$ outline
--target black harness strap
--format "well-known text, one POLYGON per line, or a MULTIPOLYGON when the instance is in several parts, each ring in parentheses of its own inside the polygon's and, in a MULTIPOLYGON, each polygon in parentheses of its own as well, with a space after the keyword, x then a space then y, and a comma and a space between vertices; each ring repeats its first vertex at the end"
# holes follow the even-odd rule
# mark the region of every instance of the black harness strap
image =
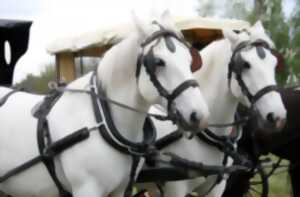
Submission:
POLYGON ((171 95, 169 95, 168 99, 169 103, 173 103, 174 99, 178 97, 180 94, 186 90, 191 87, 199 87, 199 85, 197 81, 195 80, 188 80, 184 82, 177 86, 173 91, 171 95))
POLYGON ((266 94, 273 91, 277 91, 278 93, 279 89, 278 86, 274 85, 269 85, 271 86, 267 86, 261 89, 253 96, 251 101, 252 103, 253 104, 257 102, 258 100, 266 94))
POLYGON ((53 91, 48 95, 46 96, 43 103, 38 110, 39 111, 36 111, 34 115, 37 119, 38 117, 37 134, 37 138, 38 146, 40 154, 42 157, 42 161, 46 167, 59 192, 59 196, 62 197, 72 197, 72 194, 67 191, 62 184, 58 178, 56 172, 55 161, 54 163, 53 155, 50 155, 46 154, 47 150, 51 146, 52 142, 51 137, 49 130, 47 118, 47 116, 53 106, 61 95, 61 93, 57 91, 53 91))
POLYGON ((99 128, 100 135, 104 138, 106 142, 117 150, 125 154, 132 156, 132 165, 131 167, 129 181, 124 194, 124 197, 131 197, 132 193, 132 188, 135 181, 136 182, 138 165, 142 157, 147 157, 152 155, 156 153, 156 150, 153 145, 156 139, 156 131, 150 119, 146 117, 144 128, 144 137, 143 142, 132 142, 123 137, 117 129, 113 123, 110 111, 108 104, 105 99, 99 99, 97 91, 100 95, 104 95, 103 91, 100 84, 96 84, 100 82, 97 78, 96 72, 95 71, 90 81, 91 85, 91 98, 93 106, 96 122, 100 122, 104 123, 100 125, 99 128), (97 86, 97 89, 93 88, 97 86), (102 108, 103 114, 101 111, 102 108))
POLYGON ((177 130, 175 131, 174 131, 167 135, 159 139, 155 142, 155 147, 159 150, 161 150, 171 144, 179 140, 183 137, 183 133, 178 130, 177 130))
POLYGON ((62 184, 58 178, 56 173, 56 169, 54 159, 52 155, 48 155, 44 153, 50 145, 52 142, 50 141, 46 142, 46 139, 51 139, 50 136, 47 120, 43 118, 40 118, 38 122, 38 135, 37 135, 39 151, 42 156, 42 161, 46 167, 59 192, 59 196, 62 197, 72 197, 72 194, 67 191, 62 184))
POLYGON ((42 158, 41 154, 40 156, 38 156, 26 162, 20 166, 17 167, 11 170, 10 170, 4 174, 5 175, 0 176, 0 183, 1 183, 5 181, 11 177, 24 171, 41 162, 42 158))
POLYGON ((13 95, 13 94, 18 92, 22 90, 22 88, 17 88, 15 89, 14 89, 8 93, 3 97, 0 99, 0 107, 4 105, 10 96, 13 95))
POLYGON ((196 134, 199 139, 212 146, 220 150, 220 151, 225 153, 225 156, 230 156, 238 164, 246 166, 251 165, 247 159, 243 157, 239 154, 237 152, 234 145, 236 142, 239 135, 238 133, 234 136, 219 136, 215 134, 211 131, 209 129, 205 129, 203 132, 199 132, 196 134))
MULTIPOLYGON (((112 119, 110 110, 108 104, 105 100, 99 98, 97 91, 101 95, 105 95, 102 89, 100 84, 98 84, 95 86, 92 85, 91 92, 91 96, 95 117, 97 122, 103 122, 105 119, 105 124, 100 126, 101 131, 100 133, 107 141, 111 145, 118 150, 126 154, 132 155, 132 154, 136 153, 139 155, 147 155, 147 151, 150 145, 154 144, 156 137, 156 131, 154 126, 152 122, 149 118, 146 118, 145 123, 146 127, 144 127, 144 138, 143 142, 133 142, 125 138, 118 130, 114 124, 112 119), (99 87, 96 91, 94 87, 99 87), (102 109, 103 113, 99 110, 102 109)), ((95 73, 92 78, 95 81, 92 83, 99 83, 99 81, 95 73)))

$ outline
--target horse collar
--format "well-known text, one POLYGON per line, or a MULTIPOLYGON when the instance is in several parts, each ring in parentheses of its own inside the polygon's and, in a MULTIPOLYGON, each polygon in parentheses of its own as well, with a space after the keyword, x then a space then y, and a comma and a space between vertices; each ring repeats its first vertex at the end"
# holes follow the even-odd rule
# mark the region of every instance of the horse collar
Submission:
POLYGON ((91 85, 91 97, 93 108, 94 113, 97 123, 104 123, 99 125, 99 131, 101 135, 105 140, 109 144, 116 149, 126 154, 133 155, 144 156, 148 154, 149 149, 154 143, 156 139, 156 131, 154 126, 152 122, 149 118, 146 118, 145 123, 144 130, 143 128, 144 133, 144 137, 143 142, 138 143, 130 141, 124 137, 122 135, 118 130, 114 124, 107 101, 102 99, 97 96, 98 94, 105 95, 101 87, 100 82, 97 78, 96 72, 95 71, 90 81, 91 85))

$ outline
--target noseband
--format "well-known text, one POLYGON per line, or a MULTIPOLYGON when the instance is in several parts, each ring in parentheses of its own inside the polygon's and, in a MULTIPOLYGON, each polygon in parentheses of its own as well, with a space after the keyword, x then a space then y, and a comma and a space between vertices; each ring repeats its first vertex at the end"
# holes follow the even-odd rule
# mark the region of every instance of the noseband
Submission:
POLYGON ((266 58, 265 57, 265 53, 263 49, 264 48, 268 50, 272 51, 268 43, 262 40, 258 40, 254 42, 245 41, 240 43, 235 49, 232 56, 229 64, 228 77, 229 89, 230 87, 231 80, 232 76, 232 73, 235 73, 236 79, 243 93, 248 99, 251 104, 251 107, 262 97, 266 94, 272 91, 278 91, 278 86, 274 85, 270 85, 266 86, 258 91, 257 93, 253 95, 249 90, 244 81, 242 78, 242 74, 245 68, 245 64, 248 64, 242 59, 241 52, 242 50, 247 47, 256 47, 256 49, 258 56, 262 59, 266 58))
POLYGON ((178 121, 178 115, 181 120, 180 114, 174 109, 174 101, 180 94, 186 90, 191 87, 197 87, 199 86, 196 80, 187 80, 182 83, 175 88, 170 94, 165 87, 164 88, 157 78, 155 71, 157 66, 159 66, 159 59, 154 56, 153 50, 155 46, 159 43, 161 39, 164 39, 167 47, 173 54, 176 50, 175 44, 171 40, 172 37, 176 39, 180 42, 184 44, 189 50, 190 46, 181 38, 172 31, 166 29, 156 22, 153 23, 160 27, 160 30, 156 31, 141 44, 141 52, 138 58, 137 64, 136 77, 138 78, 140 74, 141 67, 144 66, 146 71, 150 77, 150 80, 161 96, 165 98, 168 102, 167 111, 168 109, 168 115, 173 122, 178 121), (150 48, 149 52, 145 56, 144 51, 144 47, 156 40, 158 41, 150 48))

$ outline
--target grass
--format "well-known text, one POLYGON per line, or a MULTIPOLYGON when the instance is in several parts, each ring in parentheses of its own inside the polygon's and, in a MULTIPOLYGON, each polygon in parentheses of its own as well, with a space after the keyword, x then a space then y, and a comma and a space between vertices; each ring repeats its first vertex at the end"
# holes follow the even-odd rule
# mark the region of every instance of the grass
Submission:
MULTIPOLYGON (((282 168, 278 168, 270 178, 269 181, 269 197, 292 197, 290 182, 289 176, 286 167, 282 168)), ((288 165, 289 163, 288 161, 284 160, 281 163, 281 165, 288 165)), ((254 197, 260 197, 260 195, 259 195, 254 192, 252 192, 252 195, 254 197)), ((273 161, 277 161, 277 157, 276 157, 272 155, 271 157, 273 161)), ((259 186, 254 187, 259 191, 261 191, 259 187, 259 186)), ((255 177, 254 180, 257 180, 257 177, 255 177)), ((250 197, 251 195, 246 195, 250 197)))

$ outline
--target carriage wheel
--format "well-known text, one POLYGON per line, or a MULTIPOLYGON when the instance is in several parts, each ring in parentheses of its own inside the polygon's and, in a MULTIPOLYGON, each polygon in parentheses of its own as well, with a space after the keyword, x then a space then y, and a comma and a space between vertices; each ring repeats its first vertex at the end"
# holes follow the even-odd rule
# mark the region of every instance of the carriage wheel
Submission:
POLYGON ((250 180, 248 191, 245 195, 245 197, 268 197, 269 189, 268 177, 263 168, 261 164, 262 163, 258 163, 256 168, 256 172, 254 172, 255 176, 251 182, 250 180))

